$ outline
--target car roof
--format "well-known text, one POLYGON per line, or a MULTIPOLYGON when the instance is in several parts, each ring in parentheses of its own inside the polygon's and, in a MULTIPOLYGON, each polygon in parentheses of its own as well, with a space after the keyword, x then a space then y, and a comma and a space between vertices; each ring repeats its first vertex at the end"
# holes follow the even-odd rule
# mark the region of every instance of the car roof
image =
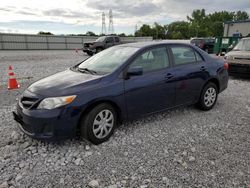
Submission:
POLYGON ((149 41, 147 42, 142 42, 128 43, 120 45, 118 46, 129 47, 144 48, 156 46, 159 45, 170 44, 174 45, 172 44, 181 44, 189 46, 193 46, 188 43, 190 42, 176 41, 149 41))
POLYGON ((163 45, 179 45, 179 44, 191 47, 196 49, 203 57, 206 61, 212 58, 211 56, 199 48, 189 43, 190 42, 186 40, 185 42, 181 40, 165 40, 163 41, 152 41, 144 42, 128 43, 120 45, 113 47, 112 48, 126 47, 130 47, 139 48, 140 50, 144 50, 144 49, 156 46, 163 45))

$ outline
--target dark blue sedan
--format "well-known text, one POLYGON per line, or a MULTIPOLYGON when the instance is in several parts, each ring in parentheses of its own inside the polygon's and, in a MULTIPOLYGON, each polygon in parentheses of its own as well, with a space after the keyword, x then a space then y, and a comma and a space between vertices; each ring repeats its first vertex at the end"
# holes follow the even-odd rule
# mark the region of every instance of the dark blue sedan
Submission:
POLYGON ((20 125, 22 131, 33 138, 45 140, 56 140, 71 137, 75 135, 79 132, 83 137, 95 144, 101 143, 107 140, 112 134, 118 123, 125 120, 129 120, 150 114, 176 107, 194 104, 202 110, 208 110, 212 109, 216 102, 218 94, 227 88, 228 80, 228 65, 222 60, 213 58, 198 48, 188 44, 160 42, 151 42, 149 43, 133 43, 112 47, 97 54, 69 69, 43 79, 33 84, 24 92, 19 101, 17 106, 17 110, 13 112, 14 118, 20 125))

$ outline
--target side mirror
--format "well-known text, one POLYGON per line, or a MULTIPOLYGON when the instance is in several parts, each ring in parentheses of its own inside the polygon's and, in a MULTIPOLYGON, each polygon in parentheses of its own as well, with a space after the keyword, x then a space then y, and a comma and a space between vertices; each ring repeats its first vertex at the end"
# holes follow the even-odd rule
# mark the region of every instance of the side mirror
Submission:
POLYGON ((142 75, 143 73, 143 68, 141 66, 137 66, 135 67, 129 68, 127 72, 127 77, 134 76, 142 75))

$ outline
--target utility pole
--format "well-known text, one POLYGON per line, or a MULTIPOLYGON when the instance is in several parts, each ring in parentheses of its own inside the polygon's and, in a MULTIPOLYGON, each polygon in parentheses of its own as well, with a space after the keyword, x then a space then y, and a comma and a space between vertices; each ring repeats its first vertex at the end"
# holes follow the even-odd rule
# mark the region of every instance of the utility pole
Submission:
POLYGON ((114 34, 114 30, 113 19, 112 9, 110 9, 109 12, 109 26, 108 33, 110 34, 114 34))
POLYGON ((104 35, 102 34, 106 35, 106 29, 105 18, 105 14, 103 11, 102 16, 102 29, 101 34, 104 35))

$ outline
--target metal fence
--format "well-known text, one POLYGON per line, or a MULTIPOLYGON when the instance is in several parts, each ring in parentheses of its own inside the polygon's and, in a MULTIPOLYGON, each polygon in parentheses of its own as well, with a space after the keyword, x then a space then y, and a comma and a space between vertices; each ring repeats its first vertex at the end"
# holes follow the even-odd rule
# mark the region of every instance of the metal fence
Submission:
MULTIPOLYGON (((97 39, 97 37, 85 36, 68 36, 54 35, 50 36, 44 35, 32 35, 18 34, 14 34, 0 33, 0 50, 64 50, 71 49, 82 48, 84 42, 92 41, 97 39)), ((121 37, 121 41, 124 42, 134 42, 151 41, 154 39, 151 37, 121 37)))

